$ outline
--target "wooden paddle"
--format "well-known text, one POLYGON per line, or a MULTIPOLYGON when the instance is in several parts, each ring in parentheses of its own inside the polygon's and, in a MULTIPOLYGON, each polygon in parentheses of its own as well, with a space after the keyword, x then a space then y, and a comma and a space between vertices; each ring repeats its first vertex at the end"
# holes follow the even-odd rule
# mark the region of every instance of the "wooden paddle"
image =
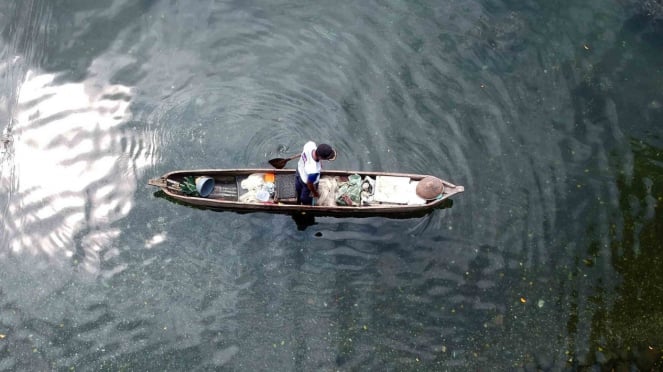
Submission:
POLYGON ((289 161, 300 157, 301 155, 302 154, 298 154, 292 156, 288 158, 276 158, 269 160, 269 164, 273 166, 273 167, 277 169, 281 169, 285 167, 285 166, 289 161))

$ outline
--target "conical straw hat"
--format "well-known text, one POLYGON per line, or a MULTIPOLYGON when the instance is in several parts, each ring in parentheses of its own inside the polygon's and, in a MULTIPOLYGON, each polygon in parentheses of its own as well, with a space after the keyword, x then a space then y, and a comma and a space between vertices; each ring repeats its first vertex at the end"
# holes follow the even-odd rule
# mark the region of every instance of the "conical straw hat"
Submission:
POLYGON ((444 185, 441 179, 431 176, 425 176, 417 185, 416 190, 416 194, 420 197, 424 199, 432 199, 436 198, 443 193, 444 189, 444 185))

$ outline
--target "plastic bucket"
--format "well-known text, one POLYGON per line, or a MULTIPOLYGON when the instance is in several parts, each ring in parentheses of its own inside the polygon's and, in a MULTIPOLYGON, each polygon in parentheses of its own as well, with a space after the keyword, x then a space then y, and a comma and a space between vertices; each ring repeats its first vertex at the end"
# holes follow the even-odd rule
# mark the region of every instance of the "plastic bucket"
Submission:
POLYGON ((196 184, 196 188, 201 197, 207 197, 213 192, 215 184, 214 179, 209 177, 203 177, 197 177, 195 182, 196 184))
POLYGON ((259 190, 256 194, 256 198, 261 202, 265 202, 269 201, 270 197, 270 195, 268 191, 266 190, 259 190))

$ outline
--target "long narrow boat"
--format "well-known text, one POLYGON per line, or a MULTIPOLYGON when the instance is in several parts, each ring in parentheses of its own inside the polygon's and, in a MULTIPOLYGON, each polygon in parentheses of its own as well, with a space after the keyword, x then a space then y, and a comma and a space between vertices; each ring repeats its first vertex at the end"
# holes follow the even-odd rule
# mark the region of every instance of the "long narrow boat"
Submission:
POLYGON ((260 212, 294 214, 308 214, 314 216, 357 217, 378 216, 404 218, 418 216, 428 213, 434 209, 449 206, 450 197, 464 191, 464 187, 429 175, 362 171, 362 172, 327 170, 321 173, 320 188, 321 196, 316 205, 301 205, 296 202, 295 181, 296 174, 294 169, 201 169, 199 170, 180 170, 169 172, 158 178, 149 180, 148 185, 159 187, 166 197, 184 204, 208 209, 244 212, 260 212), (432 184, 436 190, 435 195, 427 195, 428 199, 423 198, 420 191, 425 182, 432 184), (191 182, 207 190, 197 188, 191 191, 191 182), (357 196, 357 187, 360 187, 361 193, 357 196), (354 194, 347 192, 354 190, 354 194))

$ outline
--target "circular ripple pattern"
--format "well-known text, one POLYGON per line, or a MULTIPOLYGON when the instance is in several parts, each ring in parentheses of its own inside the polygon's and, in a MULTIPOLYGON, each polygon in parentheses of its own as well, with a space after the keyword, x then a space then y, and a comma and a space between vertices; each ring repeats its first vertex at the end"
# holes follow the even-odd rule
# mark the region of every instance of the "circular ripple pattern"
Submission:
POLYGON ((624 364, 650 370, 660 365, 662 327, 656 320, 663 292, 654 284, 663 279, 650 263, 660 260, 661 140, 656 128, 661 118, 660 31, 636 3, 600 1, 592 4, 545 4, 474 1, 452 1, 424 4, 393 1, 334 2, 137 2, 122 0, 81 5, 32 0, 0 4, 0 127, 0 310, 0 370, 102 369, 165 370, 211 369, 264 370, 418 370, 615 368, 624 364), (295 155, 307 140, 332 143, 340 155, 328 168, 425 173, 466 186, 450 207, 415 220, 320 218, 304 231, 287 215, 218 213, 177 205, 145 185, 148 179, 176 169, 266 167, 268 158, 295 155))

